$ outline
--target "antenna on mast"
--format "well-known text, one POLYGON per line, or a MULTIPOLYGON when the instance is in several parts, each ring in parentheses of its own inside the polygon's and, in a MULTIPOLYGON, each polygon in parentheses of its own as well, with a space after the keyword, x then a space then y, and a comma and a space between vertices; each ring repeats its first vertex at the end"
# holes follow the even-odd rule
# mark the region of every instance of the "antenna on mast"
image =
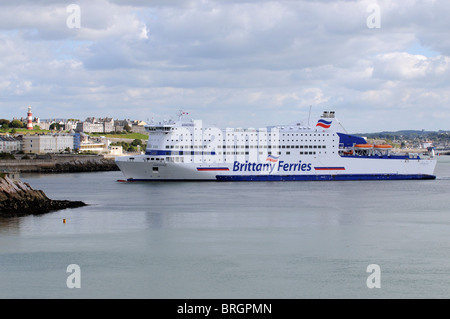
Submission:
POLYGON ((308 126, 310 126, 310 118, 312 106, 311 104, 310 106, 308 120, 308 126))
POLYGON ((188 115, 188 113, 183 111, 183 110, 180 109, 178 114, 179 116, 179 121, 181 121, 182 114, 183 115, 188 115))

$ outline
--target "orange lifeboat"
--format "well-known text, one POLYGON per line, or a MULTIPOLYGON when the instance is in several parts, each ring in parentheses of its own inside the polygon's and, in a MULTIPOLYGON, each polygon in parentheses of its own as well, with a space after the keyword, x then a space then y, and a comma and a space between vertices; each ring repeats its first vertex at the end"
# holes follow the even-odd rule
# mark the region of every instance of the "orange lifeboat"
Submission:
POLYGON ((355 144, 355 149, 361 149, 365 150, 368 149, 372 149, 373 147, 373 145, 371 144, 355 144))
POLYGON ((378 149, 391 149, 392 147, 391 145, 385 144, 382 144, 378 145, 373 146, 378 149))

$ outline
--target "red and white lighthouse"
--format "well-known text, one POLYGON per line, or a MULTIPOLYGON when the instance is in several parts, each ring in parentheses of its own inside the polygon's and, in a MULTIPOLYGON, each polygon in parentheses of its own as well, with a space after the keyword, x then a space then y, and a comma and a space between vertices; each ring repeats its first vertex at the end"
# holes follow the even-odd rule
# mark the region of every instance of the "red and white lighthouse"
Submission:
POLYGON ((32 115, 31 106, 28 107, 27 120, 27 129, 29 130, 33 130, 32 119, 32 115))

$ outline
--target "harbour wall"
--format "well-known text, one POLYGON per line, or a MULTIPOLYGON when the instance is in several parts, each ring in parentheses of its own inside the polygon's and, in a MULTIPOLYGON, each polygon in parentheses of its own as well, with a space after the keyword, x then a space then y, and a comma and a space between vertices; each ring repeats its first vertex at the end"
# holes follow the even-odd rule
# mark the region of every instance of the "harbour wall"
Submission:
POLYGON ((106 158, 101 155, 81 155, 50 154, 30 159, 0 160, 0 171, 5 171, 23 173, 27 172, 46 173, 80 172, 109 171, 118 171, 119 169, 115 163, 114 158, 106 158))

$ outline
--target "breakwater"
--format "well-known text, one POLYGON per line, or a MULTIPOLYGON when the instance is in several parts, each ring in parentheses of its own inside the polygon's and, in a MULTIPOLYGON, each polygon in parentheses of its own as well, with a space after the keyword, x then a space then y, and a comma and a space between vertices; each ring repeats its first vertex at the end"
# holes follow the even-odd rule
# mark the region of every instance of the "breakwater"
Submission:
POLYGON ((0 174, 0 217, 11 217, 31 215, 39 215, 58 210, 86 206, 84 202, 79 201, 59 200, 53 200, 48 198, 42 190, 35 190, 27 183, 9 178, 7 174, 0 174))
POLYGON ((0 170, 12 171, 22 173, 53 173, 76 172, 112 171, 116 171, 119 170, 113 159, 115 158, 106 158, 101 155, 81 155, 50 154, 43 156, 37 156, 33 158, 27 159, 0 160, 0 170))

